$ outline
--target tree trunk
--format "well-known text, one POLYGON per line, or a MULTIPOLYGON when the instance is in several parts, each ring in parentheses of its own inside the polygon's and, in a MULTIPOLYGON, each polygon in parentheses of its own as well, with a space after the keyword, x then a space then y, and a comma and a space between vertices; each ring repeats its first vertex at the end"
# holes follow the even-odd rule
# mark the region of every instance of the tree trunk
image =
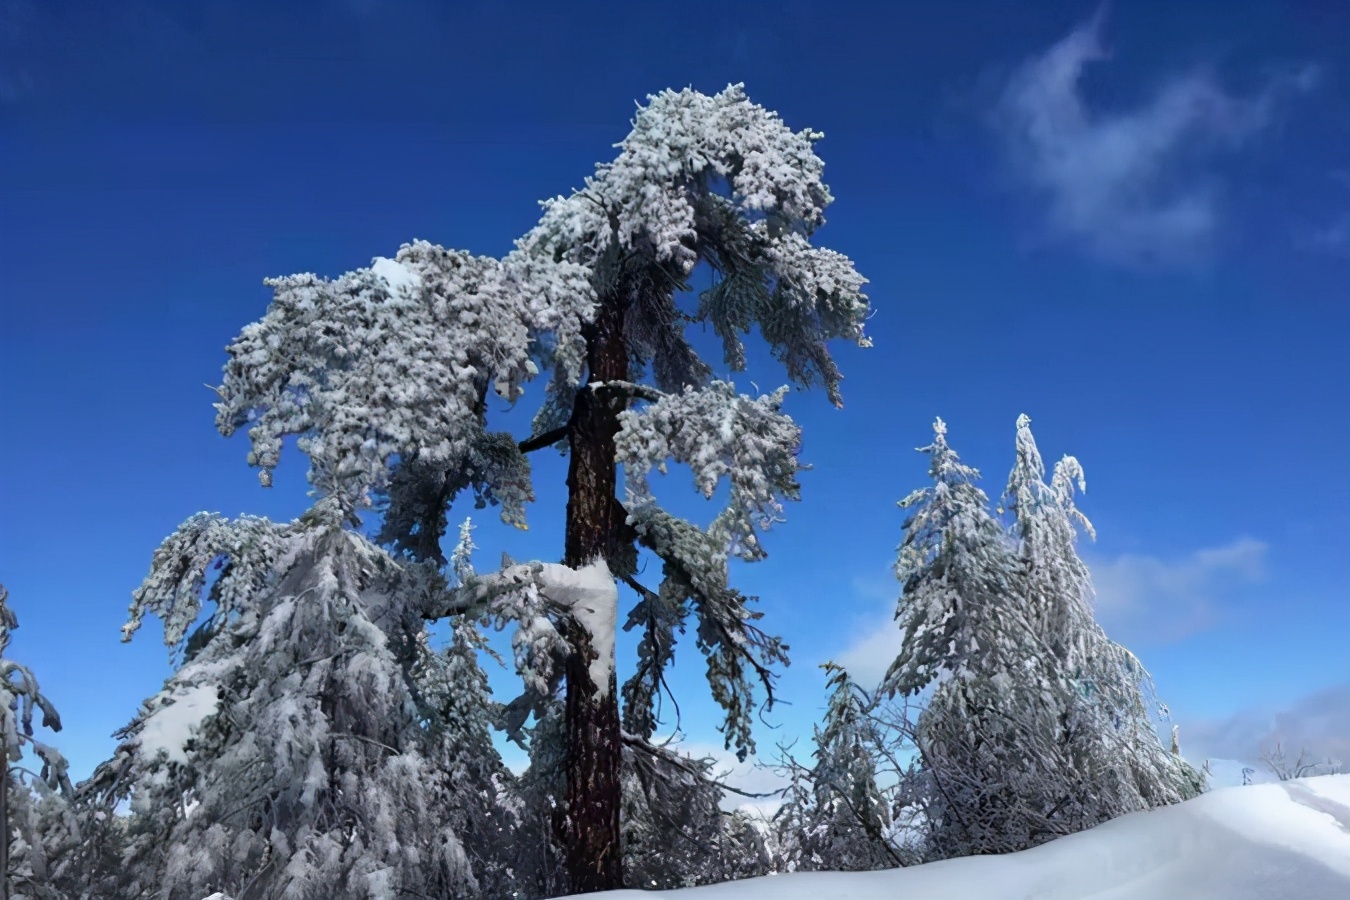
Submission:
POLYGON ((9 851, 10 837, 8 799, 10 782, 9 761, 7 757, 0 762, 3 767, 3 781, 0 785, 0 900, 7 900, 11 897, 9 874, 9 851))
MULTIPOLYGON (((592 682, 589 667, 594 652, 588 631, 572 622, 567 631, 575 649, 566 662, 565 724, 567 745, 567 815, 561 837, 572 892, 591 892, 622 888, 619 826, 621 738, 615 674, 611 664, 608 685, 598 686, 592 682), (608 689, 598 697, 597 687, 608 689)), ((578 395, 569 427, 570 453, 564 565, 580 569, 600 557, 612 557, 624 521, 622 509, 616 501, 616 439, 620 403, 609 393, 583 388, 578 395)), ((589 383, 626 380, 629 376, 628 354, 622 331, 623 306, 615 297, 606 298, 587 336, 589 383)))

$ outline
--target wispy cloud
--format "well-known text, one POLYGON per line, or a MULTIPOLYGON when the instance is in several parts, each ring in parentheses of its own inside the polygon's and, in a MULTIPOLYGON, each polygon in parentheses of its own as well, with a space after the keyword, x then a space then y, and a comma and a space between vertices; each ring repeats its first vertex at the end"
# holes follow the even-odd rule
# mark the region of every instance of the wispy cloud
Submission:
POLYGON ((1098 260, 1125 265, 1189 264, 1207 256, 1219 224, 1221 183, 1204 165, 1222 153, 1234 151, 1271 123, 1273 110, 1283 94, 1311 89, 1318 77, 1314 67, 1270 79, 1262 90, 1246 99, 1228 94, 1209 71, 1198 69, 1168 79, 1148 103, 1128 110, 1102 111, 1090 108, 1080 84, 1087 64, 1111 58, 1101 41, 1101 13, 1015 72, 1005 88, 993 119, 1018 179, 1038 193, 1046 203, 1049 229, 1058 237, 1070 241, 1098 260))
POLYGON ((877 575, 868 577, 856 576, 851 580, 852 593, 868 608, 876 611, 859 621, 846 648, 833 656, 832 660, 845 668, 856 683, 870 689, 880 682, 885 673, 898 654, 901 646, 901 633, 894 620, 894 612, 899 585, 894 578, 877 575))
POLYGON ((1350 213, 1346 213, 1330 224, 1322 228, 1314 230, 1308 237, 1307 248, 1314 251, 1338 255, 1345 255, 1350 253, 1350 213))
MULTIPOLYGON (((723 784, 749 794, 764 794, 772 796, 750 797, 729 791, 725 794, 721 805, 724 810, 738 810, 770 816, 782 805, 782 799, 774 793, 788 785, 788 779, 770 764, 753 756, 749 757, 743 762, 720 744, 698 741, 682 740, 672 745, 672 749, 698 759, 711 759, 713 764, 712 773, 723 784)), ((806 756, 811 749, 800 747, 794 748, 794 755, 806 756)))
POLYGON ((1330 759, 1350 765, 1350 682, 1327 687, 1299 698, 1285 708, 1257 708, 1241 710, 1224 719, 1181 722, 1183 751, 1188 758, 1197 761, 1209 757, 1240 760, 1250 765, 1258 763, 1262 753, 1281 744, 1288 758, 1295 759, 1303 750, 1315 761, 1330 759))
POLYGON ((34 26, 38 19, 38 13, 30 0, 0 0, 0 108, 23 101, 34 89, 32 75, 21 63, 23 44, 31 39, 34 26))
POLYGON ((1097 594, 1096 603, 1098 618, 1111 636, 1126 644, 1172 642, 1210 627, 1219 620, 1225 594, 1264 579, 1267 544, 1251 538, 1241 538, 1223 546, 1201 549, 1177 560, 1164 560, 1155 556, 1127 554, 1111 559, 1088 559, 1097 594))
MULTIPOLYGON (((1339 216, 1333 217, 1319 227, 1307 228, 1295 236, 1295 245, 1298 249, 1314 253, 1338 256, 1350 256, 1350 209, 1345 208, 1342 198, 1342 210, 1339 216)), ((1344 190, 1350 187, 1350 170, 1337 169, 1329 173, 1329 180, 1335 183, 1340 194, 1344 197, 1344 190)))

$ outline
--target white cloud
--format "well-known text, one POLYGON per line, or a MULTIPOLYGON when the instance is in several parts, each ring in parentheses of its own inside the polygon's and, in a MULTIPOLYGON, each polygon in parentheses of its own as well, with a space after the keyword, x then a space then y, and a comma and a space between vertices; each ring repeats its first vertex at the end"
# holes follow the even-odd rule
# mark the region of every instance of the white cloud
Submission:
MULTIPOLYGON (((1350 210, 1342 206, 1340 213, 1327 218, 1320 227, 1306 228, 1300 233, 1295 235, 1295 245, 1297 249, 1315 253, 1339 256, 1350 256, 1350 210)), ((1350 188, 1350 170, 1339 169, 1331 171, 1329 180, 1336 184, 1339 189, 1350 188)), ((1344 196, 1343 189, 1336 192, 1344 196)))
POLYGON ((1186 264, 1205 256, 1218 227, 1220 185, 1199 166, 1223 151, 1233 151, 1271 122, 1273 106, 1281 94, 1311 89, 1318 74, 1313 67, 1269 80, 1265 88, 1251 98, 1237 98, 1224 91, 1211 73, 1198 69, 1166 80, 1149 103, 1127 110, 1104 112, 1089 109, 1080 85, 1086 64, 1110 59, 1100 40, 1100 14, 1015 72, 1004 92, 993 120, 1008 149, 1015 174, 1047 200, 1049 227, 1058 237, 1071 241, 1099 260, 1125 265, 1186 264))
MULTIPOLYGON (((739 761, 734 753, 724 748, 721 744, 699 741, 682 740, 670 745, 673 749, 698 759, 710 758, 713 762, 712 774, 725 785, 752 794, 771 794, 788 785, 788 779, 762 760, 750 755, 744 762, 739 761)), ((747 797, 742 794, 726 792, 721 805, 724 810, 739 810, 771 817, 784 802, 779 796, 747 797)))
POLYGON ((1111 560, 1088 560, 1096 592, 1097 617, 1110 635, 1126 644, 1175 641, 1209 627, 1217 621, 1225 593, 1260 580, 1265 576, 1266 543, 1244 537, 1224 546, 1198 550, 1178 560, 1166 561, 1154 556, 1126 554, 1111 560))
POLYGON ((852 639, 845 649, 831 657, 832 661, 844 667, 855 682, 869 690, 880 682, 885 673, 898 654, 901 646, 901 633, 894 620, 894 611, 900 587, 894 578, 877 575, 868 577, 856 576, 851 580, 853 595, 866 603, 867 608, 879 611, 864 617, 855 628, 852 639))
POLYGON ((1239 760, 1258 768, 1261 755, 1280 743, 1288 760, 1296 759, 1301 751, 1306 751, 1310 760, 1318 761, 1330 759, 1350 766, 1350 682, 1331 686, 1303 696, 1283 709, 1261 708, 1241 710, 1224 719, 1183 722, 1181 729, 1183 751, 1188 758, 1197 761, 1210 757, 1239 760))

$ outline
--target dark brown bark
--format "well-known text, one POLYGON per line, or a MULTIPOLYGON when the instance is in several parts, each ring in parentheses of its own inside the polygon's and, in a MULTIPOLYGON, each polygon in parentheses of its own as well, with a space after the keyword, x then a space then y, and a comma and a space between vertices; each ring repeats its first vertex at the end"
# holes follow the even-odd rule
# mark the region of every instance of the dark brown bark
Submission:
MULTIPOLYGON (((609 891, 623 886, 619 840, 621 731, 613 666, 603 696, 599 696, 588 669, 594 653, 587 630, 573 623, 568 630, 575 650, 566 662, 565 722, 567 745, 567 817, 560 835, 572 892, 609 891)), ((615 437, 619 429, 618 414, 623 403, 610 391, 583 388, 579 393, 569 426, 570 454, 564 564, 574 568, 584 567, 598 557, 613 558, 624 527, 623 509, 616 501, 615 437)), ((588 336, 589 383, 628 379, 628 354, 622 331, 623 307, 616 297, 603 302, 588 336)))

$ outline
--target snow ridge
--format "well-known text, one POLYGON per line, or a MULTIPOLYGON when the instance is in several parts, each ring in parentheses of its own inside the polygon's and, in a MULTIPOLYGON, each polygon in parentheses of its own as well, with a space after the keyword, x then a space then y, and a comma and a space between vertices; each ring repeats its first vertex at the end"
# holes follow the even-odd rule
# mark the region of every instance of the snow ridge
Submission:
MULTIPOLYGON (((1286 782, 1219 789, 1182 803, 1124 816, 1091 829, 1018 853, 954 859, 901 869, 854 873, 805 873, 764 877, 672 892, 668 896, 705 900, 813 900, 820 897, 847 897, 853 900, 971 900, 1156 900, 1161 897, 1191 900, 1272 900, 1278 898, 1329 900, 1350 896, 1350 773, 1299 779, 1286 782)), ((611 892, 600 896, 637 900, 647 894, 632 890, 611 892)))

